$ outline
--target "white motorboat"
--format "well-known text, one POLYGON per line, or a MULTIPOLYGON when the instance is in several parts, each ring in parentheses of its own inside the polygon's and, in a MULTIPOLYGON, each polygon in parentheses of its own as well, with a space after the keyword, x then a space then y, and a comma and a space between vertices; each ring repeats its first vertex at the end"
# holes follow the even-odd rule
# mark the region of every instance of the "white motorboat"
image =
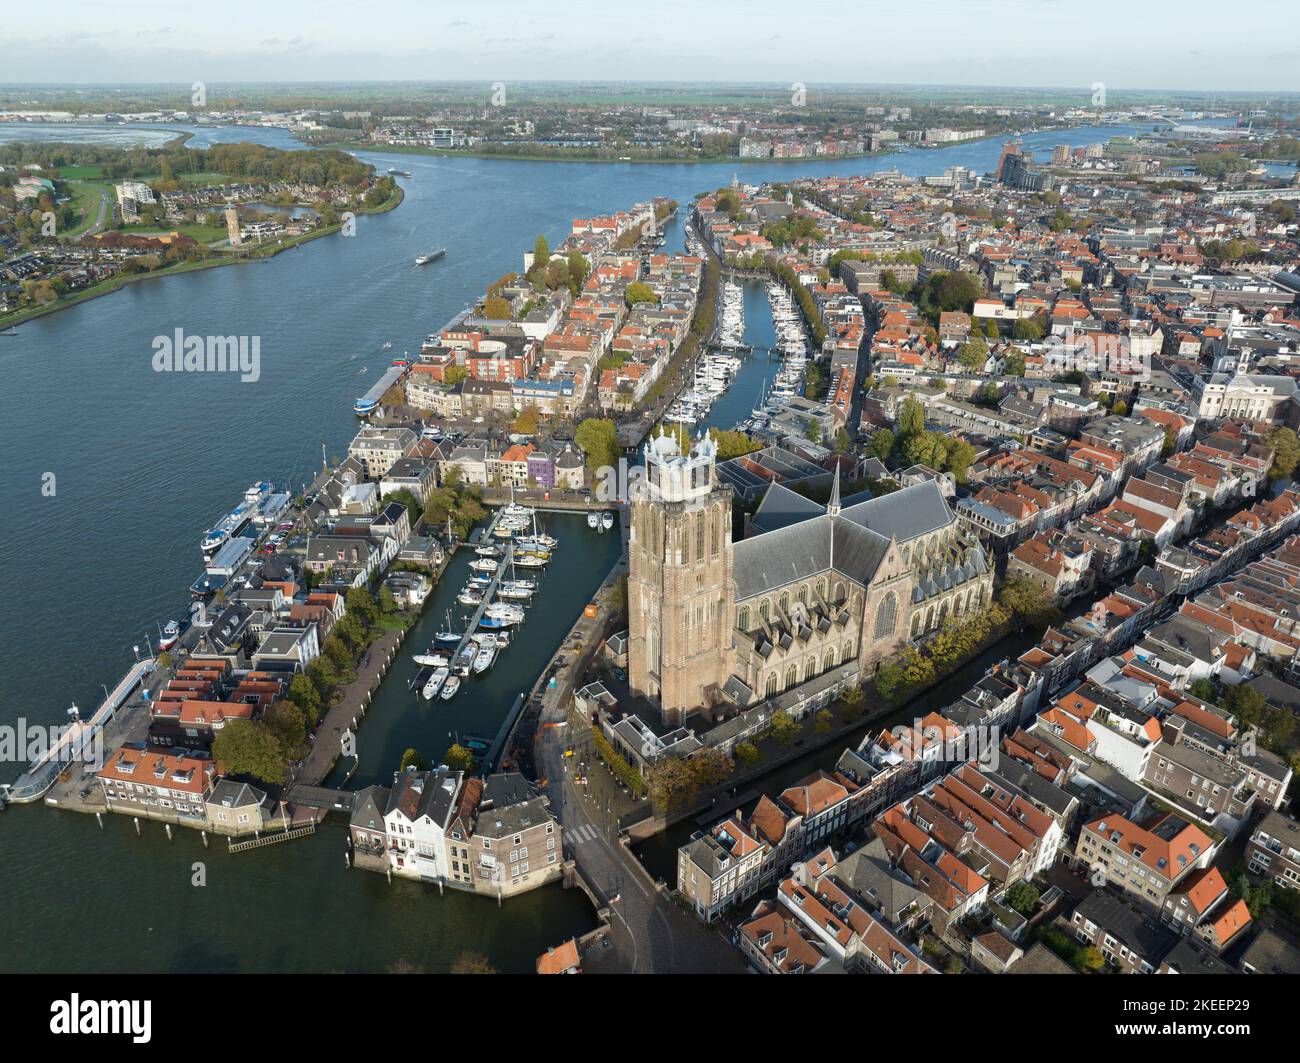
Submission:
POLYGON ((498 545, 489 543, 476 546, 475 551, 480 557, 491 558, 498 558, 502 556, 503 552, 502 548, 498 545))
POLYGON ((497 650, 495 643, 484 640, 475 657, 472 668, 475 674, 481 674, 487 671, 495 661, 497 650))
POLYGON ((448 668, 444 667, 440 667, 435 670, 423 689, 422 694, 425 699, 431 700, 437 697, 443 685, 447 679, 450 673, 448 668))
POLYGON ((592 511, 587 514, 587 523, 589 528, 596 529, 599 523, 599 513, 592 511))
POLYGON ((451 670, 454 674, 461 676, 468 675, 478 651, 478 644, 476 640, 472 639, 467 641, 452 661, 451 670))
POLYGON ((451 658, 446 654, 435 653, 433 654, 419 654, 413 655, 412 659, 417 665, 437 668, 442 667, 447 667, 451 658))
POLYGON ((165 651, 175 646, 179 639, 180 629, 179 623, 175 620, 170 620, 163 629, 157 644, 158 651, 165 651))
POLYGON ((602 514, 601 521, 602 529, 607 531, 613 528, 614 524, 614 517, 612 512, 607 511, 602 514))
POLYGON ((504 623, 514 624, 521 623, 525 617, 524 610, 520 606, 510 603, 492 603, 485 609, 484 614, 487 618, 504 623))
POLYGON ((498 566, 499 562, 489 557, 480 557, 469 563, 470 569, 477 572, 484 572, 488 573, 495 572, 498 566))
POLYGON ((476 606, 482 603, 484 595, 481 590, 473 590, 466 588, 459 593, 456 600, 462 605, 470 607, 476 606))
POLYGON ((459 676, 452 674, 447 677, 443 686, 440 696, 442 700, 446 701, 451 699, 456 693, 460 687, 461 681, 459 676))
POLYGON ((516 566, 524 568, 539 569, 545 567, 549 562, 549 556, 537 554, 524 554, 514 558, 513 562, 516 566))

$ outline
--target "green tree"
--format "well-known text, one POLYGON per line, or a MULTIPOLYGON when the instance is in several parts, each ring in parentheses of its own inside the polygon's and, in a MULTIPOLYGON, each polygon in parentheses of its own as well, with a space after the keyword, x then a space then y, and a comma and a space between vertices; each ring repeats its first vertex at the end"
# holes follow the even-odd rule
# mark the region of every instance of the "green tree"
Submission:
POLYGON ((589 263, 580 251, 575 249, 570 252, 567 260, 570 283, 572 291, 575 295, 580 291, 590 271, 589 263))
POLYGON ((213 743, 212 752, 221 774, 247 775, 271 784, 283 783, 286 777, 287 757, 284 748, 272 730, 259 721, 233 720, 220 729, 213 743))
POLYGON ((449 769, 469 773, 473 772, 476 763, 474 754, 467 748, 457 743, 449 747, 444 754, 443 761, 449 769))
POLYGON ((950 472, 959 484, 966 484, 968 477, 969 466, 976 457, 975 448, 965 440, 954 440, 948 448, 946 456, 946 471, 950 472))
POLYGON ((575 433, 575 441, 587 457, 589 467, 598 468, 607 466, 616 467, 621 453, 617 440, 617 430, 613 420, 589 418, 580 423, 575 433))
POLYGON ((365 587, 354 587, 349 589, 345 597, 347 612, 355 614, 360 622, 367 627, 373 625, 380 617, 381 611, 373 595, 365 587))
POLYGON ((1013 618, 1031 626, 1046 626, 1060 622, 1062 613, 1054 605, 1046 591, 1038 584, 1022 575, 1016 574, 1008 577, 998 593, 998 602, 1013 618))
POLYGON ((305 742, 307 731, 307 722, 305 714, 293 701, 282 699, 273 704, 264 715, 263 719, 267 729, 277 740, 288 759, 296 759, 301 752, 305 742))
POLYGON ((1010 907, 1026 917, 1031 916, 1037 909, 1040 899, 1040 891, 1030 883, 1025 881, 1020 881, 1011 885, 1006 892, 1005 898, 1010 907))
POLYGON ((625 299, 628 306, 633 306, 639 303, 659 303, 659 297, 651 286, 643 282, 631 282, 627 287, 625 293, 625 299))
POLYGON ((736 761, 742 766, 750 767, 761 761, 762 755, 757 746, 751 742, 740 742, 735 748, 736 761))
POLYGON ((534 266, 546 264, 550 258, 549 244, 544 235, 539 234, 535 240, 534 251, 534 266))
POLYGON ((411 767, 418 771, 427 771, 429 767, 426 759, 420 754, 418 750, 412 747, 406 749, 400 761, 399 770, 403 772, 407 771, 411 767))
POLYGON ((1280 426, 1271 430, 1267 437, 1268 445, 1274 449, 1274 459, 1269 474, 1271 478, 1288 479, 1293 477, 1297 466, 1300 462, 1300 439, 1293 429, 1280 426))
POLYGON ((352 654, 357 654, 364 648, 368 640, 366 629, 355 613, 348 611, 338 622, 334 631, 336 635, 344 641, 352 654))
POLYGON ((790 745, 798 736, 800 728, 798 724, 785 709, 778 709, 773 713, 770 723, 770 732, 775 739, 783 745, 790 745))
POLYGON ((326 704, 341 682, 341 678, 336 668, 330 659, 322 654, 314 659, 307 665, 306 674, 316 689, 322 706, 326 704))
POLYGON ((889 428, 880 428, 872 434, 866 448, 870 454, 882 461, 887 460, 894 449, 895 439, 894 433, 889 428))
POLYGON ((925 417, 924 407, 915 396, 909 395, 905 400, 899 415, 898 426, 899 434, 904 437, 914 436, 924 431, 925 417))
POLYGON ((958 348, 958 362, 969 371, 977 371, 982 369, 987 362, 989 351, 988 345, 983 338, 976 334, 972 334, 970 338, 958 348))
POLYGON ((827 733, 832 729, 834 721, 833 716, 829 709, 823 708, 816 713, 814 724, 814 731, 819 734, 823 734, 827 733))
POLYGON ((1046 326, 1043 320, 1037 316, 1018 318, 1014 323, 1012 329, 1012 337, 1017 340, 1035 342, 1043 339, 1046 333, 1046 326))
POLYGON ((321 706, 321 696, 315 685, 306 673, 298 673, 293 676, 289 686, 288 697, 302 712, 308 729, 314 726, 319 717, 321 706))

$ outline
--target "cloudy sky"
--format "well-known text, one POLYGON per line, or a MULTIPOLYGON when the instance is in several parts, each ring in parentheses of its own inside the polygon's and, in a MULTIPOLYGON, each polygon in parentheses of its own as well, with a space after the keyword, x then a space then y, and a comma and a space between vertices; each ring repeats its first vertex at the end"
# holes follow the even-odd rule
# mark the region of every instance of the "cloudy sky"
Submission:
POLYGON ((1242 19, 1219 0, 839 0, 659 0, 638 4, 577 0, 466 2, 462 0, 392 0, 372 7, 291 0, 231 0, 199 8, 152 0, 58 0, 50 7, 0 0, 0 83, 58 83, 400 80, 725 80, 1081 87, 1100 81, 1114 89, 1300 91, 1300 38, 1292 0, 1257 0, 1242 19))

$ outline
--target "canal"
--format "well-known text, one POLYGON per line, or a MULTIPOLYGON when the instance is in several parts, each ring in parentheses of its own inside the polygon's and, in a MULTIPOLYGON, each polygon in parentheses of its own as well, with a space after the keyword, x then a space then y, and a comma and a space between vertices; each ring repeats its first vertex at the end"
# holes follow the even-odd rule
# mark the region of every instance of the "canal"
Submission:
MULTIPOLYGON (((410 659, 412 654, 427 652, 436 632, 447 629, 447 613, 457 631, 464 631, 468 610, 455 599, 470 577, 469 564, 476 556, 470 548, 455 553, 388 675, 377 692, 358 733, 359 762, 348 788, 378 783, 388 786, 406 748, 415 748, 431 763, 438 763, 449 744, 476 735, 490 744, 519 694, 527 692, 568 633, 570 627, 621 554, 618 530, 604 532, 587 527, 585 514, 546 514, 539 515, 540 525, 560 541, 547 570, 518 570, 518 576, 541 580, 524 622, 489 672, 465 678, 452 701, 427 701, 407 684, 419 669, 410 659)), ((327 785, 337 785, 353 761, 341 761, 327 785)))
MULTIPOLYGON (((404 204, 390 213, 359 218, 356 236, 318 239, 266 261, 153 279, 20 326, 13 337, 0 337, 0 491, 7 519, 0 540, 0 726, 61 724, 72 701, 87 710, 132 662, 132 647, 188 606, 187 587, 202 566, 198 537, 257 480, 300 485, 320 467, 322 446, 331 459, 342 455, 357 426, 350 406, 398 351, 412 351, 505 272, 519 269, 538 232, 560 244, 575 216, 606 212, 661 194, 682 202, 740 177, 746 182, 897 169, 911 175, 936 174, 955 164, 986 172, 995 165, 1002 142, 992 140, 940 150, 912 150, 877 159, 731 165, 566 163, 361 153, 378 167, 409 170, 404 204), (192 335, 246 335, 260 340, 260 377, 153 372, 153 339, 179 328, 192 335), (437 246, 449 249, 444 261, 417 269, 414 256, 437 246)), ((140 838, 122 817, 110 817, 101 832, 94 819, 33 805, 0 812, 0 860, 5 886, 0 915, 0 970, 294 971, 381 970, 401 958, 438 971, 463 949, 482 951, 501 969, 526 971, 543 948, 594 925, 591 908, 578 892, 546 889, 509 901, 499 913, 492 902, 343 869, 344 823, 332 818, 316 836, 231 857, 184 831, 168 844, 159 824, 147 824, 140 838), (194 861, 206 863, 207 886, 191 886, 194 861)), ((589 541, 584 523, 547 519, 563 545, 520 640, 485 679, 471 681, 454 702, 426 706, 406 690, 410 661, 396 665, 360 730, 358 784, 385 781, 408 746, 435 760, 452 732, 492 733, 518 692, 526 690, 611 563, 615 536, 589 541)), ((752 357, 713 415, 729 424, 744 416, 775 369, 752 357)), ((192 146, 244 140, 298 148, 283 129, 196 128, 192 146)), ((439 625, 468 558, 461 557, 403 652, 412 653, 439 625)), ((1089 144, 1135 131, 1132 126, 1025 136, 1027 148, 1089 144)), ((756 343, 769 316, 760 286, 747 286, 747 334, 756 343)), ((24 137, 94 138, 104 127, 23 129, 24 137)), ((682 249, 681 222, 668 225, 668 251, 682 249)), ((11 781, 24 764, 0 763, 0 778, 11 781)), ((113 130, 119 144, 143 130, 113 130)))

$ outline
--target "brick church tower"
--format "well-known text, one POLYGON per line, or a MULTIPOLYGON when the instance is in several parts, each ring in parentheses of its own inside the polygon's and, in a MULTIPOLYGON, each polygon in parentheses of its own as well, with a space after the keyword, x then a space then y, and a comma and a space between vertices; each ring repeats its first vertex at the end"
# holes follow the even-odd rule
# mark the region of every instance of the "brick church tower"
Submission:
POLYGON ((677 726, 689 713, 708 707, 733 669, 732 488, 715 480, 716 443, 706 435, 693 444, 688 454, 682 454, 677 440, 661 431, 646 445, 644 478, 632 490, 629 547, 628 607, 629 613, 629 677, 632 690, 659 704, 663 722, 677 726))

